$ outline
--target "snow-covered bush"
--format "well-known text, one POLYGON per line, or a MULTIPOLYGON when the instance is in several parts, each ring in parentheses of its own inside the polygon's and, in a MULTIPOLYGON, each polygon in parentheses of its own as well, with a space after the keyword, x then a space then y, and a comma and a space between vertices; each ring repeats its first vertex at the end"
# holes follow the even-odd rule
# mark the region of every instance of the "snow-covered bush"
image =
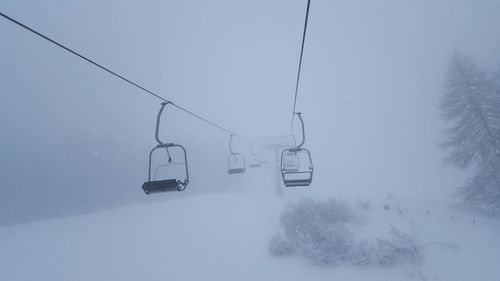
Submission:
POLYGON ((375 264, 384 265, 389 265, 405 259, 416 263, 420 257, 419 249, 414 238, 393 229, 391 240, 381 239, 356 241, 348 225, 364 223, 365 219, 353 211, 345 202, 334 200, 320 202, 309 199, 302 199, 296 203, 290 204, 281 216, 280 221, 283 228, 283 234, 279 234, 272 238, 269 245, 271 253, 276 256, 282 256, 297 255, 305 257, 318 264, 340 265, 338 264, 359 265, 375 264))
POLYGON ((392 264, 398 261, 405 260, 409 260, 412 265, 420 265, 423 257, 421 250, 424 246, 419 244, 415 236, 403 232, 393 227, 392 226, 391 232, 391 239, 384 242, 385 243, 378 242, 382 240, 377 239, 377 245, 381 246, 384 245, 384 250, 380 247, 376 249, 378 256, 377 260, 379 264, 384 265, 388 264, 392 264))

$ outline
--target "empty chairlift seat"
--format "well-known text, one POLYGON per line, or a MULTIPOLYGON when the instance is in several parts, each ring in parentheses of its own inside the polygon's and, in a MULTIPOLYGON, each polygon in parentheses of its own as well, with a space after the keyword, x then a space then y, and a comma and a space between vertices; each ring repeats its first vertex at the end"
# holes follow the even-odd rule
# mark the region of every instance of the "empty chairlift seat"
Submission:
POLYGON ((240 174, 245 173, 246 169, 245 156, 241 153, 234 152, 232 148, 232 144, 233 134, 231 134, 229 141, 229 149, 230 153, 228 157, 228 173, 229 175, 240 174))
POLYGON ((148 194, 156 192, 175 191, 179 191, 179 187, 181 186, 181 182, 179 180, 173 179, 166 179, 168 180, 151 181, 145 182, 142 187, 145 193, 148 194))
POLYGON ((147 194, 160 192, 177 191, 183 191, 189 183, 189 175, 187 157, 186 151, 184 147, 180 145, 172 143, 165 143, 160 140, 158 136, 159 134, 160 118, 164 108, 167 103, 163 103, 157 117, 156 130, 155 136, 158 143, 158 145, 151 150, 149 154, 148 179, 142 186, 143 191, 147 194), (165 168, 169 170, 175 170, 171 168, 179 165, 184 168, 180 175, 176 175, 176 177, 157 180, 157 173, 159 168, 165 168), (158 150, 162 151, 165 150, 165 154, 161 154, 165 160, 163 162, 164 164, 158 165, 155 169, 154 175, 152 179, 152 157, 154 152, 158 150), (177 151, 178 158, 183 158, 183 161, 179 162, 173 162, 170 150, 173 152, 177 151))
POLYGON ((313 172, 313 168, 311 156, 309 150, 302 148, 292 148, 282 152, 281 171, 284 184, 288 187, 309 186, 312 181, 313 172))
POLYGON ((250 165, 249 163, 250 168, 257 168, 261 166, 261 162, 259 157, 256 155, 252 155, 250 158, 250 165))
POLYGON ((156 146, 151 152, 149 158, 149 168, 148 181, 144 183, 142 187, 145 193, 147 194, 159 192, 178 191, 183 191, 186 187, 189 182, 189 175, 187 165, 187 160, 185 148, 180 145, 169 143, 156 146), (167 158, 167 164, 158 165, 155 169, 154 174, 152 178, 151 171, 151 165, 153 152, 157 149, 165 149, 167 158), (179 170, 173 168, 177 166, 184 167, 184 175, 176 175, 180 178, 181 176, 185 179, 172 178, 164 179, 157 180, 157 176, 159 168, 179 172, 179 170), (182 152, 183 158, 183 162, 173 162, 170 154, 169 149, 178 149, 182 152))
POLYGON ((253 143, 251 143, 250 146, 250 165, 249 163, 250 168, 257 168, 261 166, 261 162, 260 157, 256 154, 254 153, 253 148, 253 143))
POLYGON ((228 157, 228 172, 230 175, 233 174, 238 174, 245 173, 246 169, 246 167, 245 158, 243 154, 239 153, 231 153, 228 157))
POLYGON ((305 134, 304 123, 300 112, 295 113, 299 117, 302 129, 302 142, 297 146, 295 145, 291 148, 283 150, 281 156, 281 172, 283 181, 286 187, 291 187, 308 186, 312 183, 313 171, 313 167, 310 150, 302 147, 305 141, 305 134))

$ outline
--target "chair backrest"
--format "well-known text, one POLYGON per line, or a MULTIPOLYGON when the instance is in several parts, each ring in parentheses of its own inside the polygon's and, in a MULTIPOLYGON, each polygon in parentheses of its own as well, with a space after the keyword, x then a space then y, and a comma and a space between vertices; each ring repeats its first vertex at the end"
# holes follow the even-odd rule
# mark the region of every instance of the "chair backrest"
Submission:
POLYGON ((145 193, 148 194, 152 192, 169 191, 182 191, 186 188, 189 183, 189 176, 188 163, 186 149, 182 145, 171 143, 164 142, 159 139, 159 133, 161 116, 164 109, 167 104, 171 104, 171 102, 162 102, 161 107, 157 115, 156 121, 155 138, 158 144, 150 151, 149 155, 148 176, 148 180, 144 183, 142 187, 145 193), (168 167, 172 164, 178 164, 183 165, 185 169, 184 172, 185 180, 172 179, 156 180, 156 175, 159 167, 168 167), (167 156, 167 164, 161 165, 155 169, 154 176, 154 180, 151 179, 152 169, 152 158, 153 152, 158 149, 165 149, 167 156), (176 148, 182 151, 183 162, 175 162, 173 161, 169 151, 172 148, 176 148))
POLYGON ((246 167, 245 158, 243 154, 239 153, 231 153, 228 157, 228 173, 231 174, 243 173, 246 171, 246 167))

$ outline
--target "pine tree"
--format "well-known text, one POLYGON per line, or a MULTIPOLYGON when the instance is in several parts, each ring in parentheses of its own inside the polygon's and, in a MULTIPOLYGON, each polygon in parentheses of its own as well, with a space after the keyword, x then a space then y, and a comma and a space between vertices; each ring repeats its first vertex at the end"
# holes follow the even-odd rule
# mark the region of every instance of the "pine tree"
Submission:
POLYGON ((449 139, 443 146, 451 151, 445 162, 464 168, 473 165, 476 169, 476 173, 459 191, 467 202, 490 209, 500 209, 500 90, 500 82, 496 83, 494 78, 484 69, 479 68, 472 58, 455 52, 452 57, 446 79, 445 88, 446 92, 442 99, 441 106, 444 118, 455 124, 445 132, 449 139))

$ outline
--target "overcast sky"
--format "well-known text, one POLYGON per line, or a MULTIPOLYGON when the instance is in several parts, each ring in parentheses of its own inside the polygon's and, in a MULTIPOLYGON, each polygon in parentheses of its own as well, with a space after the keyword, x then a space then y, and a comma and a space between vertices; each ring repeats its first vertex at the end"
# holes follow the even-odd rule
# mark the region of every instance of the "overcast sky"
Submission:
MULTIPOLYGON (((396 1, 340 1, 312 0, 297 109, 303 113, 307 136, 306 146, 312 151, 315 168, 314 184, 306 195, 321 197, 366 197, 391 193, 401 196, 447 199, 466 176, 462 172, 442 165, 443 151, 437 146, 447 125, 440 119, 438 105, 450 53, 455 49, 473 55, 482 66, 493 68, 500 64, 500 1, 396 1)), ((261 142, 265 136, 287 135, 289 127, 306 1, 289 0, 271 1, 200 0, 172 1, 67 1, 0 0, 0 11, 105 65, 164 97, 244 136, 261 142)), ((0 17, 0 224, 36 217, 59 216, 121 204, 148 200, 140 189, 147 172, 147 154, 154 145, 154 124, 159 101, 5 20, 0 17)), ((226 177, 227 134, 168 106, 161 135, 167 140, 184 144, 188 149, 192 180, 187 192, 230 192, 236 185, 273 187, 272 172, 234 179, 226 177)), ((238 150, 248 153, 248 144, 238 140, 234 143, 238 150)))

